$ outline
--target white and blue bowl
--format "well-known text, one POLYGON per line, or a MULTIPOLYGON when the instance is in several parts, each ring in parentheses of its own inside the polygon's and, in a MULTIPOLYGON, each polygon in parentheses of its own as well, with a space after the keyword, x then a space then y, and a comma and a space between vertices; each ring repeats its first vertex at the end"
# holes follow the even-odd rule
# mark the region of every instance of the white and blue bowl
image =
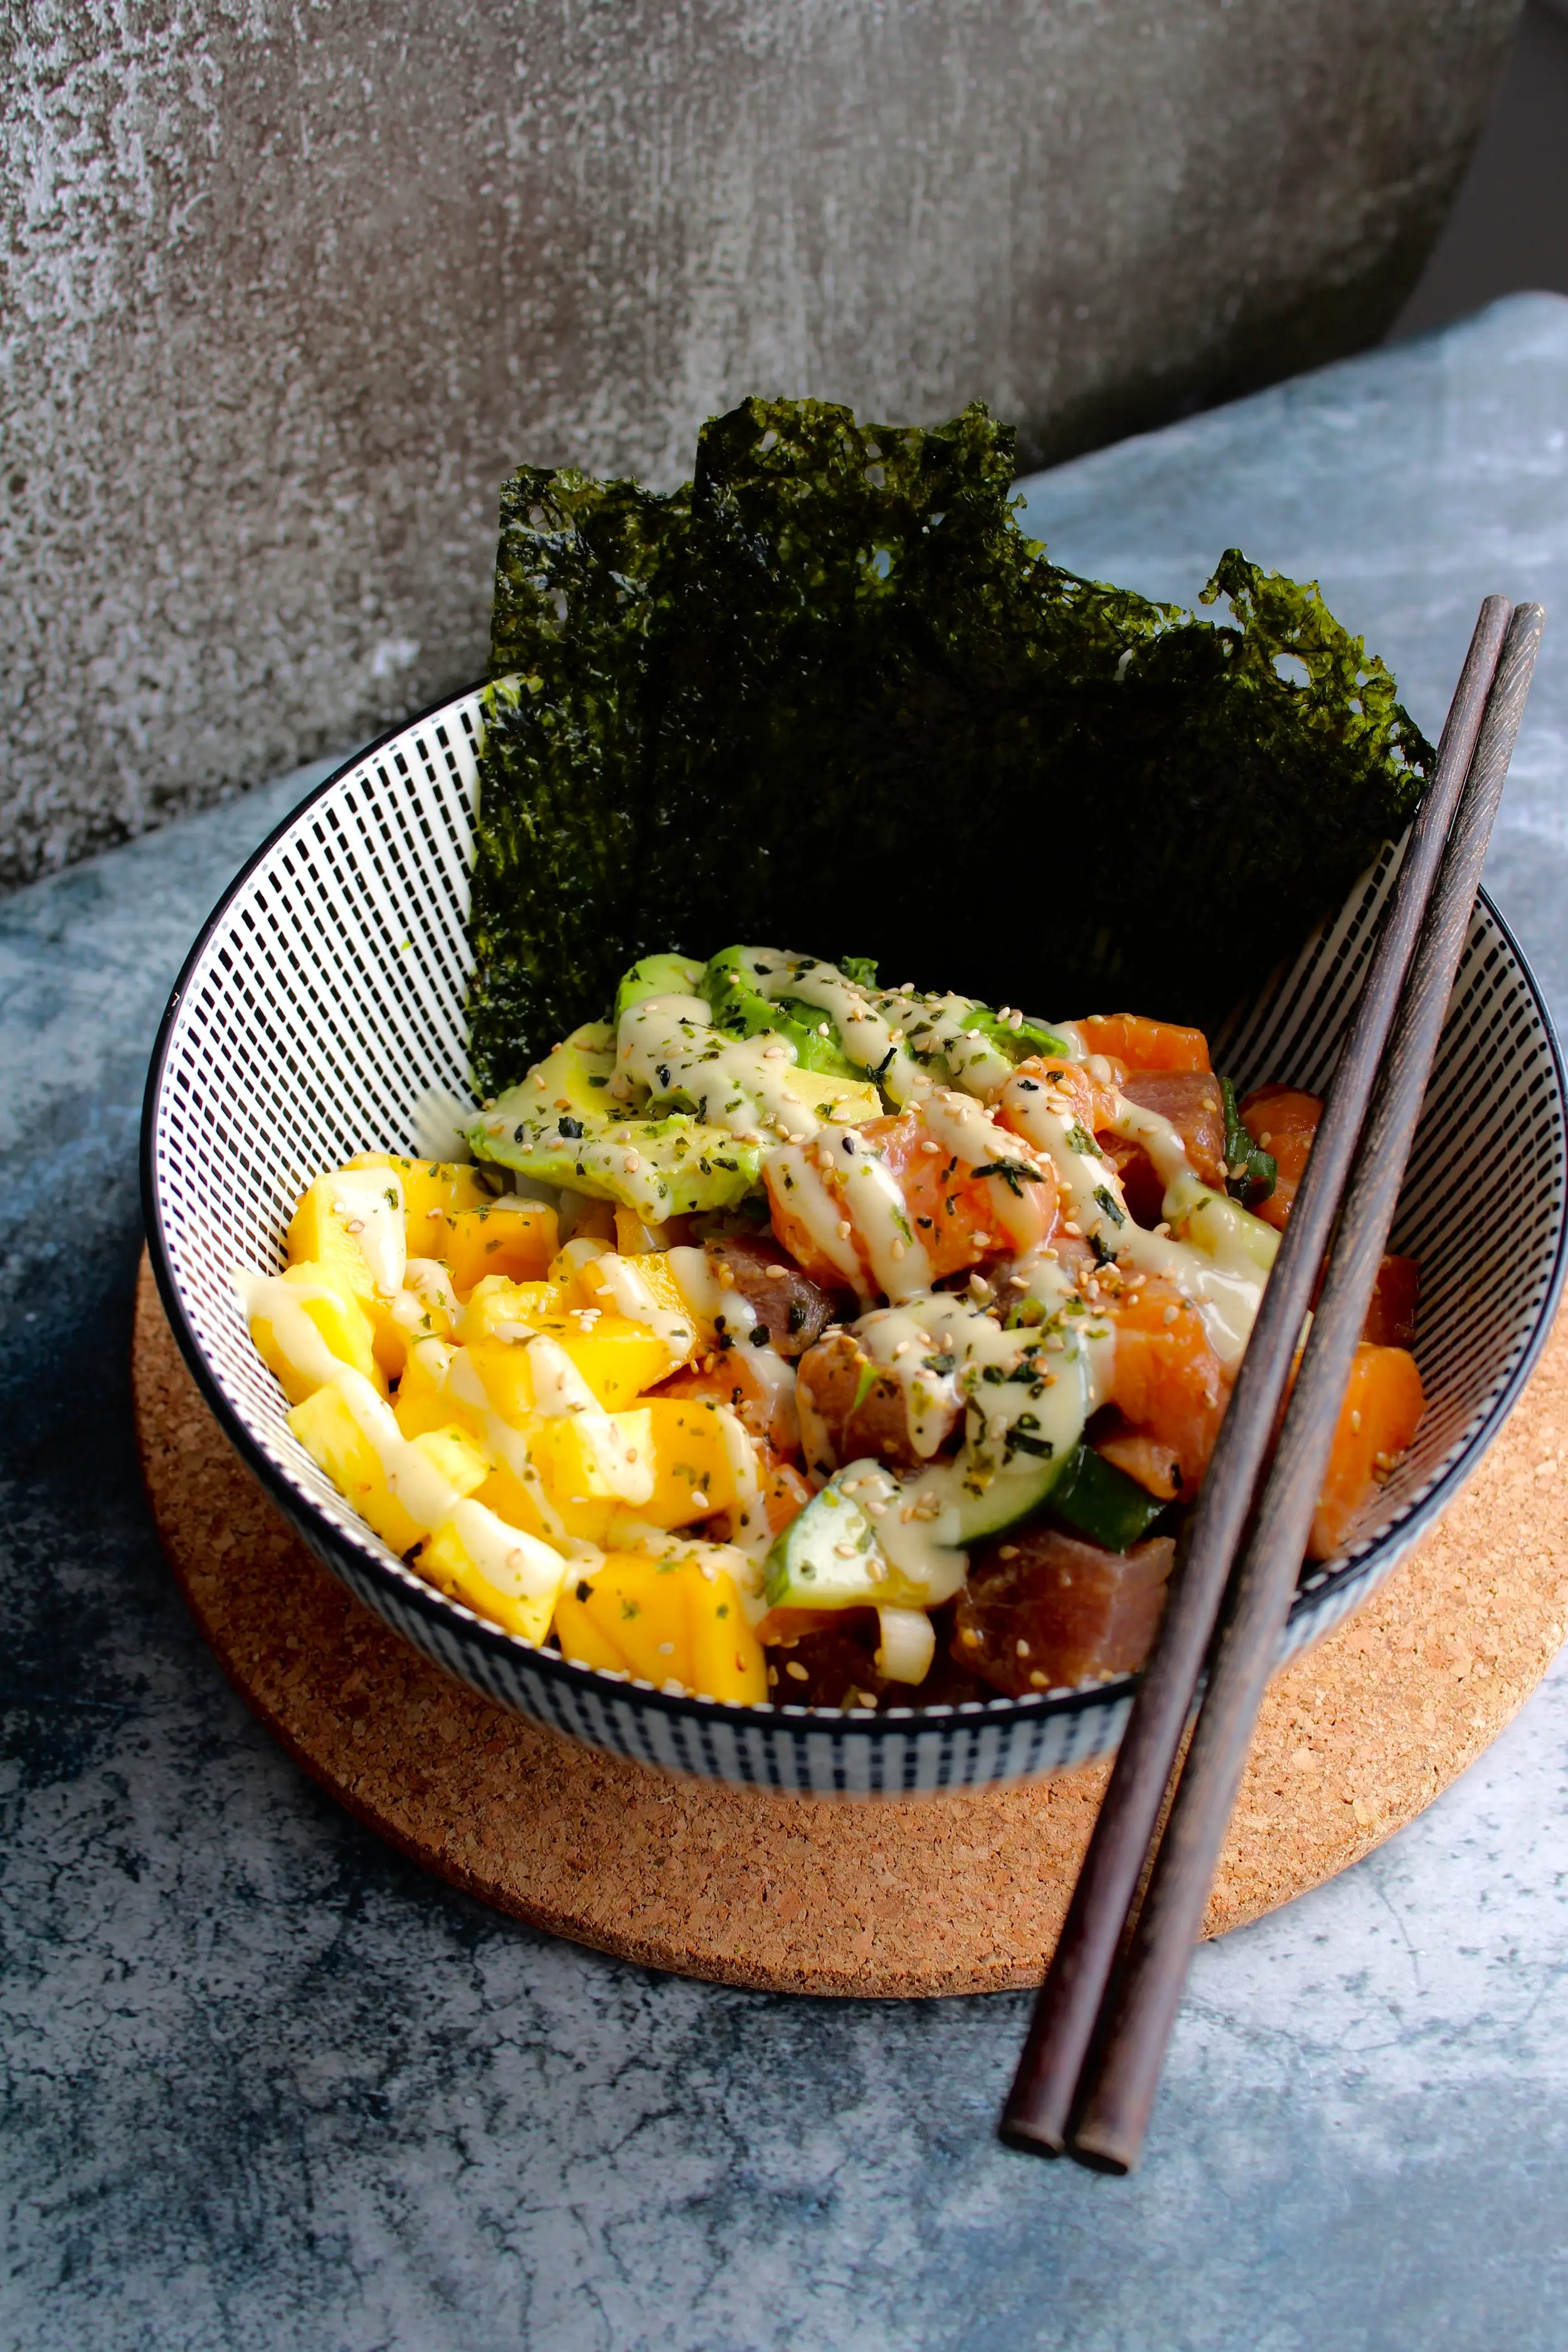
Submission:
MULTIPOLYGON (((293 1202, 310 1178, 362 1150, 412 1149, 432 1091, 467 1095, 465 941, 480 698, 477 688, 440 706, 342 768, 287 819, 233 883, 195 946, 169 1005, 150 1072, 142 1138, 143 1201, 153 1261, 170 1320, 194 1373, 230 1440, 316 1554, 361 1600, 426 1654, 501 1705, 595 1746, 703 1779, 810 1794, 900 1798, 1022 1781, 1089 1762, 1116 1747, 1131 1701, 1129 1680, 1062 1694, 864 1714, 719 1704, 612 1678, 527 1644, 428 1587, 358 1518, 288 1430, 283 1395, 252 1348, 228 1278, 233 1265, 277 1266, 293 1202)), ((1342 1558, 1304 1576, 1283 1641, 1282 1660, 1317 1641, 1379 1586, 1473 1471, 1521 1390, 1552 1323, 1564 1267, 1564 1086, 1559 1052, 1535 982, 1509 931, 1483 897, 1473 919, 1400 1205, 1393 1245, 1417 1257, 1423 1272, 1418 1358, 1430 1406, 1407 1461, 1380 1494, 1377 1517, 1342 1558)), ((1244 1088, 1271 1077, 1322 1090, 1355 995, 1393 861, 1384 859, 1223 1039, 1224 1066, 1244 1088)))

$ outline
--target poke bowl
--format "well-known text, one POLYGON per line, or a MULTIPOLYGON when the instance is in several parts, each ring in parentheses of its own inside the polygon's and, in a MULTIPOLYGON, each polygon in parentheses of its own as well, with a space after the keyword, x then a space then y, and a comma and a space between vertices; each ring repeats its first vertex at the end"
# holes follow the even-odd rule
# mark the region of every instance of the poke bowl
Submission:
MULTIPOLYGON (((422 1577, 352 1508, 289 1428, 287 1398, 252 1345, 232 1286, 235 1265, 279 1266, 293 1203, 316 1173, 365 1151, 434 1151, 455 1103, 469 1103, 470 888, 484 695, 478 688, 447 701, 346 764, 286 820, 232 885, 195 946, 172 1000, 151 1066, 143 1134, 143 1192, 151 1255, 168 1317, 189 1365, 227 1437, 318 1558, 366 1605, 428 1657, 496 1702, 571 1738, 652 1765, 731 1784, 826 1796, 900 1798, 1026 1780, 1085 1764, 1114 1748, 1131 1703, 1131 1679, 935 1704, 827 1709, 792 1703, 786 1686, 743 1705, 609 1674, 508 1632, 422 1577)), ((1427 1403, 1413 1442, 1340 1555, 1305 1569, 1284 1639, 1282 1662, 1320 1639, 1376 1590, 1473 1470, 1521 1391, 1550 1326, 1564 1272, 1564 1092, 1559 1055, 1537 987, 1506 926, 1483 896, 1472 922, 1390 1246, 1420 1261, 1422 1314, 1415 1349, 1427 1403)), ((1215 1046, 1239 1091, 1266 1078, 1322 1091, 1398 861, 1388 850, 1228 1023, 1215 1046)), ((1012 996, 1028 1003, 1028 971, 1019 970, 1012 996)), ((774 935, 799 928, 781 905, 774 935)))

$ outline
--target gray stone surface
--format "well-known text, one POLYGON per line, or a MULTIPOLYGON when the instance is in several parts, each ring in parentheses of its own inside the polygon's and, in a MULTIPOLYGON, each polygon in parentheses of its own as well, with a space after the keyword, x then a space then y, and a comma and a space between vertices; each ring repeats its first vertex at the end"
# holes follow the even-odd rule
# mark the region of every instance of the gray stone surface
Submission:
POLYGON ((524 457, 680 478, 701 416, 752 391, 825 394, 900 419, 943 416, 977 394, 1020 424, 1035 457, 1079 449, 1375 340, 1412 286, 1481 121, 1519 0, 0 0, 0 419, 1 879, 16 880, 277 772, 467 681, 482 664, 498 480, 524 457))
MULTIPOLYGON (((6 1481, 0 1527, 0 2343, 40 2352, 1560 2352, 1568 2282, 1568 1675, 1560 1667, 1496 1747, 1419 1822, 1342 1879, 1199 1956, 1144 2169, 1121 2184, 1005 2155, 990 2136, 1026 2011, 1016 1997, 915 2005, 793 2002, 660 1979, 520 1929, 425 1878, 362 1832, 286 1762, 226 1688, 190 1625, 146 1526, 129 1433, 125 1364, 136 1234, 133 1148, 142 1071, 163 994, 200 916, 247 847, 303 785, 298 778, 17 893, 0 910, 0 1249, 9 1283, 0 1346, 6 1481)), ((1493 585, 1563 604, 1568 476, 1551 415, 1568 416, 1568 304, 1512 303, 1432 344, 1330 373, 1030 486, 1062 553, 1188 592, 1231 536, 1262 558, 1321 570, 1336 601, 1397 659, 1420 717, 1435 725, 1473 604, 1493 585)), ((1550 637, 1493 877, 1568 1012, 1564 881, 1563 644, 1550 637)))

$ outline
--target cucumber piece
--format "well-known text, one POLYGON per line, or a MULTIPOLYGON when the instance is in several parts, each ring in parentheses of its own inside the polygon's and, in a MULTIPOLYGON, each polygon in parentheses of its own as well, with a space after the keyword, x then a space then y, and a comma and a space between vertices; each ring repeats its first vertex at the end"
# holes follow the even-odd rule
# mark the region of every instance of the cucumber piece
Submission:
POLYGON ((965 1549, 1017 1523, 1043 1507, 1079 1447, 1090 1403, 1088 1360, 1076 1338, 1048 1353, 1034 1335, 1020 1333, 1021 1353, 1015 1368, 985 1365, 969 1392, 964 1444, 955 1469, 954 1492, 959 1541, 965 1549))
POLYGON ((971 1472, 956 1482, 959 1543, 965 1549, 1008 1529, 1040 1508, 1052 1495, 1072 1454, 1016 1457, 1012 1465, 983 1482, 971 1472))
POLYGON ((824 1487, 777 1538, 766 1559, 764 1592, 768 1606, 832 1608, 878 1604, 888 1570, 869 1516, 834 1482, 824 1487))
POLYGON ((926 1596, 894 1568, 880 1549, 873 1519, 841 1483, 880 1472, 881 1465, 868 1459, 845 1466, 777 1538, 766 1559, 763 1592, 769 1607, 834 1609, 864 1606, 895 1609, 923 1606, 926 1596))
POLYGON ((1063 1465, 1058 1481, 1049 1495, 1048 1511, 1078 1533, 1116 1553, 1124 1553, 1143 1538, 1169 1507, 1088 1445, 1079 1444, 1063 1465))

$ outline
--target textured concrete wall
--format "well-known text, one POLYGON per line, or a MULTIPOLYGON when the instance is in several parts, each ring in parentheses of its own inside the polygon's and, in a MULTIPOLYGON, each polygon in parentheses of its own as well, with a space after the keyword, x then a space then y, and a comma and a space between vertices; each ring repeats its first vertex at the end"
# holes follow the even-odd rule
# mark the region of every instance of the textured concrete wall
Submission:
POLYGON ((827 394, 898 420, 935 418, 978 394, 1022 425, 1025 456, 1037 463, 1375 337, 1410 288, 1482 117, 1517 0, 0 0, 5 298, 0 350, 1 878, 18 878, 348 740, 476 673, 483 655, 497 478, 524 456, 679 478, 700 417, 752 389, 827 394))

